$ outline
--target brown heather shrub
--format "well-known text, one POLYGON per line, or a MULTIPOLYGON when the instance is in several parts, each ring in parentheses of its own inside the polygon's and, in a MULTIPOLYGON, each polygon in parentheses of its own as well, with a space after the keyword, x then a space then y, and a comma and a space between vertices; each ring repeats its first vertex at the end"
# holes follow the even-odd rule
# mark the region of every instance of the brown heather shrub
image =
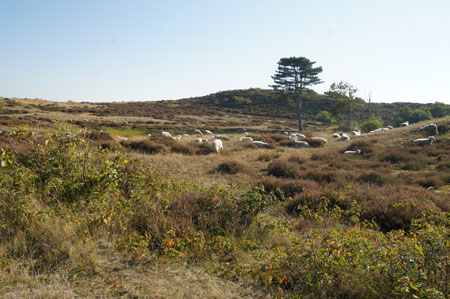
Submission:
POLYGON ((436 167, 436 169, 442 172, 450 172, 450 161, 446 162, 439 163, 436 167))
POLYGON ((279 158, 280 155, 279 154, 261 153, 263 154, 260 154, 257 158, 258 161, 265 161, 267 162, 277 158, 279 158))
POLYGON ((397 151, 394 152, 394 151, 383 156, 380 160, 385 162, 389 162, 393 164, 404 163, 414 159, 414 156, 410 153, 406 153, 402 151, 397 150, 397 151))
POLYGON ((272 176, 267 176, 269 177, 264 177, 257 182, 263 185, 266 192, 272 192, 276 194, 278 190, 282 191, 284 196, 293 196, 304 191, 305 190, 320 189, 318 183, 308 180, 289 180, 277 178, 272 176))
POLYGON ((333 160, 333 159, 335 155, 334 155, 330 153, 321 153, 319 154, 315 153, 309 158, 313 161, 329 161, 333 160))
POLYGON ((278 159, 271 162, 268 167, 268 174, 277 177, 288 178, 293 179, 298 178, 299 174, 299 171, 297 165, 285 160, 280 160, 278 159))
POLYGON ((238 161, 232 160, 228 161, 226 161, 220 164, 219 165, 216 170, 224 174, 231 174, 233 175, 242 172, 246 172, 248 169, 248 167, 242 163, 238 161))
POLYGON ((365 157, 372 157, 376 149, 375 145, 374 144, 378 141, 375 139, 370 141, 358 141, 354 142, 351 144, 344 150, 341 152, 348 151, 355 151, 358 149, 362 150, 361 151, 361 155, 365 157))
POLYGON ((180 153, 186 155, 194 155, 196 152, 196 148, 192 146, 179 143, 174 143, 171 148, 171 152, 176 153, 180 153))
POLYGON ((290 147, 294 147, 294 145, 292 141, 290 140, 283 140, 279 142, 278 145, 283 146, 290 147))
POLYGON ((309 171, 305 174, 300 175, 302 178, 315 181, 319 183, 327 183, 336 182, 338 177, 338 173, 335 171, 325 170, 319 169, 316 169, 309 171))
POLYGON ((212 153, 213 153, 213 151, 211 145, 206 143, 201 143, 203 144, 195 144, 196 150, 195 154, 198 155, 208 155, 212 153))
POLYGON ((362 174, 358 177, 357 181, 360 182, 368 183, 377 185, 382 186, 387 182, 387 178, 382 173, 373 171, 374 172, 370 172, 362 174))
POLYGON ((139 140, 135 141, 131 140, 125 140, 120 142, 120 144, 124 146, 126 149, 146 154, 154 154, 161 153, 165 151, 165 147, 162 145, 154 142, 147 139, 143 140, 139 140))
POLYGON ((101 131, 94 131, 87 133, 85 136, 85 138, 96 141, 108 141, 113 140, 112 136, 109 133, 101 131))
POLYGON ((168 137, 161 135, 154 135, 156 136, 152 136, 148 139, 153 143, 163 145, 169 147, 173 146, 173 145, 178 142, 176 141, 170 137, 168 137))
POLYGON ((289 140, 287 135, 281 134, 271 134, 269 135, 263 135, 263 139, 266 138, 268 138, 268 140, 272 140, 278 143, 278 142, 283 141, 289 140))
POLYGON ((303 164, 307 162, 308 160, 305 158, 297 154, 293 154, 295 155, 291 155, 288 159, 289 162, 293 162, 299 164, 303 164))

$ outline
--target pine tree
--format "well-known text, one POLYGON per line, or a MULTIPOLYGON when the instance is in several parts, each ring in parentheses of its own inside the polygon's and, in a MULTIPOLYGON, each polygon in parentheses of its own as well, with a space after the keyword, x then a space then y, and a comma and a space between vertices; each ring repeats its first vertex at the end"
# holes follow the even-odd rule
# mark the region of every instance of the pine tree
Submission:
POLYGON ((299 124, 299 131, 303 131, 302 112, 302 99, 301 94, 308 86, 322 83, 318 76, 318 74, 322 72, 322 67, 312 67, 315 63, 304 57, 291 57, 287 58, 281 58, 278 63, 278 68, 272 78, 276 84, 270 86, 276 90, 285 90, 293 93, 296 107, 296 111, 299 124))

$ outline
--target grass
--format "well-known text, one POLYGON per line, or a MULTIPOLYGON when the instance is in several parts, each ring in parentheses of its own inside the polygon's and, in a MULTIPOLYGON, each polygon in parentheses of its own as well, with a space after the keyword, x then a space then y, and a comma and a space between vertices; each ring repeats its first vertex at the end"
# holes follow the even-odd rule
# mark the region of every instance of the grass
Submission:
MULTIPOLYGON (((179 142, 157 136, 147 137, 133 136, 120 147, 97 147, 98 142, 116 142, 101 134, 86 135, 86 130, 66 137, 64 124, 49 126, 56 135, 35 141, 29 130, 16 131, 11 137, 0 136, 0 145, 4 150, 0 173, 0 296, 5 297, 161 297, 239 298, 244 297, 339 297, 390 298, 414 296, 444 298, 449 294, 449 215, 448 188, 450 180, 447 170, 450 151, 449 135, 442 135, 431 147, 417 148, 410 146, 410 140, 417 137, 414 126, 380 134, 360 136, 346 143, 332 140, 324 133, 329 142, 325 147, 298 149, 282 145, 285 135, 259 133, 254 135, 271 143, 271 149, 251 148, 238 141, 242 134, 229 134, 232 140, 224 142, 225 150, 217 154, 197 155, 198 151, 208 151, 210 144, 199 146, 193 143, 194 136, 184 137, 179 142), (361 156, 343 156, 342 151, 362 149, 361 156), (158 152, 148 151, 156 145, 163 149, 158 152), (226 175, 216 170, 221 164, 225 170, 226 175)), ((445 125, 450 119, 437 120, 445 125)))

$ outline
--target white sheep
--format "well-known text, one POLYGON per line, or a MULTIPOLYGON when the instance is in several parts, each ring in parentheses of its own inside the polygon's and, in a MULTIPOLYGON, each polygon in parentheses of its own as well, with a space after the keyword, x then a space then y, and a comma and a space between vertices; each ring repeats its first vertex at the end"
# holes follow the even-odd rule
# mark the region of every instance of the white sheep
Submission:
POLYGON ((153 135, 149 133, 149 134, 146 135, 149 137, 151 137, 153 135))
POLYGON ((125 141, 129 139, 126 137, 118 136, 116 137, 120 140, 124 140, 125 141))
POLYGON ((249 133, 247 132, 242 133, 245 135, 249 135, 249 133))
POLYGON ((352 131, 352 133, 351 131, 352 135, 356 136, 360 136, 361 135, 361 131, 359 130, 357 131, 352 131))
POLYGON ((386 126, 386 128, 392 130, 393 128, 393 126, 386 126))
POLYGON ((292 140, 292 142, 295 148, 297 148, 310 147, 310 146, 306 141, 302 141, 292 140))
POLYGON ((203 135, 203 134, 200 130, 196 129, 192 131, 194 132, 193 133, 197 135, 203 135))
POLYGON ((438 129, 436 124, 429 124, 420 128, 419 131, 425 133, 430 136, 438 135, 438 129))
POLYGON ((183 134, 184 137, 189 137, 189 134, 183 134))
POLYGON ((409 121, 406 121, 400 124, 402 125, 399 126, 404 127, 409 126, 409 121))
POLYGON ((346 151, 342 154, 351 155, 357 155, 361 154, 361 150, 359 149, 355 150, 357 151, 346 151))
POLYGON ((242 137, 238 140, 243 141, 248 141, 253 142, 253 138, 251 137, 242 137))
POLYGON ((212 143, 212 150, 217 153, 221 150, 223 150, 223 145, 222 140, 218 139, 215 139, 212 143))
POLYGON ((327 140, 325 138, 319 137, 311 137, 311 139, 316 140, 322 141, 324 144, 327 144, 327 140))
POLYGON ((336 133, 334 133, 333 135, 332 133, 332 138, 338 138, 339 139, 340 138, 340 134, 336 133))
POLYGON ((213 133, 209 130, 205 130, 205 134, 209 135, 213 135, 213 133))
POLYGON ((371 133, 375 133, 383 131, 383 128, 378 128, 376 129, 369 132, 371 133))
POLYGON ((252 144, 254 144, 259 147, 262 148, 267 148, 269 147, 268 143, 267 143, 260 141, 253 141, 252 144))
POLYGON ((289 135, 289 133, 287 132, 283 132, 284 135, 289 135))
POLYGON ((169 132, 163 131, 162 130, 161 134, 166 137, 172 137, 172 136, 169 132))
POLYGON ((231 139, 227 136, 223 135, 216 135, 215 138, 217 139, 226 140, 224 141, 228 141, 231 139))
POLYGON ((347 141, 351 139, 350 138, 347 134, 343 133, 341 133, 340 138, 339 140, 343 141, 347 141))
POLYGON ((177 140, 175 141, 180 141, 182 136, 180 135, 176 135, 178 136, 172 136, 172 139, 177 140))
POLYGON ((429 136, 427 139, 423 138, 413 140, 412 143, 414 145, 422 146, 426 145, 430 145, 436 140, 434 136, 429 136))

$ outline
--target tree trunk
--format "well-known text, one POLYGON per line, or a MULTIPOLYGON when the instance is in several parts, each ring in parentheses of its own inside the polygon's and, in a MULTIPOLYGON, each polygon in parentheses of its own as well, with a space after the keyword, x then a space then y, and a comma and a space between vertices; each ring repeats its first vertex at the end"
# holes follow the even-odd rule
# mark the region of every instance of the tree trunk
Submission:
POLYGON ((347 130, 350 130, 350 100, 348 100, 347 109, 347 117, 346 124, 347 130))
POLYGON ((298 94, 295 94, 296 110, 298 120, 299 124, 299 131, 303 131, 302 114, 302 101, 298 94))

